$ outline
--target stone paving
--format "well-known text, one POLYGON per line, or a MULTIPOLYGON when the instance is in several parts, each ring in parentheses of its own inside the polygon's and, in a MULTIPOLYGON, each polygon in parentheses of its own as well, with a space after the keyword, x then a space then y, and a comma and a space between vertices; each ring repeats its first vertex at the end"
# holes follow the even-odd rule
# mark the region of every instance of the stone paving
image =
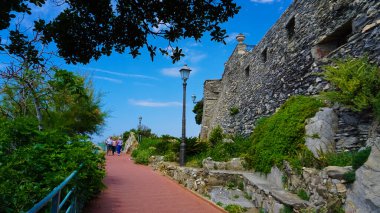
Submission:
POLYGON ((85 208, 84 212, 96 213, 109 212, 116 213, 120 212, 127 213, 149 213, 153 212, 160 213, 201 213, 226 212, 210 202, 202 198, 168 178, 152 170, 150 167, 136 164, 130 159, 130 156, 124 153, 120 156, 106 156, 106 168, 107 174, 104 181, 107 187, 102 193, 85 208))

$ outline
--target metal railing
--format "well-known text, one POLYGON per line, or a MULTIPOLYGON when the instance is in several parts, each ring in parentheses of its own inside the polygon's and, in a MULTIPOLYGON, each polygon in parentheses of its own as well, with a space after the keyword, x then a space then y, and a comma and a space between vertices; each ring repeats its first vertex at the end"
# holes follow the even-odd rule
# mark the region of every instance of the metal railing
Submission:
POLYGON ((28 213, 35 213, 42 209, 44 207, 50 202, 51 202, 51 207, 50 212, 53 213, 58 213, 65 205, 67 201, 71 200, 71 201, 70 205, 66 208, 66 213, 74 213, 78 211, 77 206, 77 200, 75 192, 76 188, 75 186, 68 191, 66 195, 63 199, 61 203, 60 199, 62 189, 74 178, 75 178, 81 168, 82 168, 83 164, 81 164, 78 169, 71 173, 61 184, 56 187, 44 198, 28 211, 28 213))

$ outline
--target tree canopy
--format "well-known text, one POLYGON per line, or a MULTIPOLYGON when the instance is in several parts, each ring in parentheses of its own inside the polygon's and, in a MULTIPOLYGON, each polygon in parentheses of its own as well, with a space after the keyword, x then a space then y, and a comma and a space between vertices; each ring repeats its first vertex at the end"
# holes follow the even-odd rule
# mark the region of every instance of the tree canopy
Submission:
MULTIPOLYGON (((62 0, 59 4, 64 4, 65 8, 59 15, 52 20, 35 20, 34 31, 42 33, 42 40, 46 44, 54 41, 57 46, 59 55, 69 63, 87 63, 92 59, 98 59, 103 55, 109 55, 114 51, 121 53, 127 52, 134 57, 138 56, 142 48, 146 47, 153 61, 157 51, 172 58, 173 62, 177 61, 184 55, 178 46, 172 47, 173 43, 183 38, 193 38, 198 41, 206 31, 210 33, 211 40, 225 43, 226 31, 220 25, 237 14, 240 8, 231 0, 196 0, 182 1, 154 0, 150 1, 118 0, 114 1, 108 0, 87 1, 77 0, 62 0), (169 42, 167 46, 157 48, 151 41, 156 38, 162 38, 169 42)), ((42 8, 46 2, 45 0, 15 0, 13 1, 2 1, 0 20, 0 30, 8 28, 16 13, 31 13, 30 5, 33 4, 42 8)), ((33 50, 28 43, 20 42, 23 37, 20 31, 11 29, 10 34, 11 44, 0 46, 4 51, 4 47, 10 52, 33 50)))

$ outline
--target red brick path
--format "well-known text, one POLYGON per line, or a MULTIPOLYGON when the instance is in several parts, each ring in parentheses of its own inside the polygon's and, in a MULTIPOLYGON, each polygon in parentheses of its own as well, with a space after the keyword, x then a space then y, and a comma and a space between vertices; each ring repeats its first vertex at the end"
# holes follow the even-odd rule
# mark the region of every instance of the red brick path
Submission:
POLYGON ((107 187, 98 198, 91 202, 84 212, 99 213, 151 213, 205 213, 222 212, 224 211, 205 200, 197 196, 172 180, 158 173, 153 171, 150 167, 134 164, 129 155, 122 154, 121 156, 106 156, 106 168, 107 174, 104 181, 107 187))

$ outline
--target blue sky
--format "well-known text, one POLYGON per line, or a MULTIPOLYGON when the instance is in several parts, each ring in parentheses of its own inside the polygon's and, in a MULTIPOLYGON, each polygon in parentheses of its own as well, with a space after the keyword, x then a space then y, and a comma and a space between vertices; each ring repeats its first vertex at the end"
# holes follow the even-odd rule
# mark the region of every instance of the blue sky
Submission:
MULTIPOLYGON (((187 122, 187 136, 198 136, 201 127, 195 123, 192 111, 194 105, 191 100, 191 95, 196 94, 198 101, 203 95, 203 84, 206 79, 221 79, 225 63, 231 54, 237 43, 235 38, 238 33, 243 33, 246 37, 245 44, 257 44, 269 29, 287 8, 292 1, 288 0, 237 0, 236 3, 242 7, 241 11, 232 19, 223 25, 230 37, 226 39, 227 45, 211 42, 207 32, 198 44, 190 39, 178 42, 179 46, 183 48, 186 55, 180 62, 173 64, 170 59, 158 53, 153 62, 145 50, 141 55, 134 59, 129 54, 113 54, 109 57, 103 57, 86 65, 68 65, 58 58, 53 59, 53 63, 65 69, 87 75, 92 79, 95 90, 103 94, 102 99, 102 109, 108 112, 109 116, 106 120, 106 124, 101 134, 93 136, 94 142, 100 142, 110 135, 118 135, 132 128, 137 128, 139 116, 142 116, 142 124, 148 126, 156 135, 169 134, 177 137, 181 137, 182 95, 182 81, 179 75, 179 69, 186 63, 192 70, 188 81, 186 110, 187 122)), ((47 7, 34 10, 33 16, 46 17, 54 17, 58 12, 52 4, 47 7)), ((162 40, 151 40, 150 42, 160 47, 166 47, 168 43, 162 40)), ((31 24, 32 17, 25 17, 22 25, 27 26, 31 24)), ((6 58, 0 56, 0 69, 8 62, 6 58)))

